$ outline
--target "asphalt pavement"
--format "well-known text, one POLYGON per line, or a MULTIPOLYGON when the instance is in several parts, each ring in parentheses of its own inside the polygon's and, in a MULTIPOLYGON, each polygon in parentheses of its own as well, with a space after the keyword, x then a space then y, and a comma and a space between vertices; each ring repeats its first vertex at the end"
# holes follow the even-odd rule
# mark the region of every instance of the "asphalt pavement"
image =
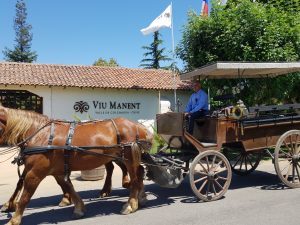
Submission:
MULTIPOLYGON (((202 202, 197 200, 194 196, 192 192, 187 178, 177 189, 170 189, 162 188, 155 184, 149 181, 145 181, 145 187, 148 197, 148 201, 145 207, 130 215, 120 215, 121 206, 128 200, 128 190, 121 188, 121 171, 116 167, 113 177, 113 190, 110 197, 102 199, 98 198, 100 189, 103 184, 103 180, 97 181, 83 181, 80 177, 80 172, 73 172, 71 177, 75 188, 85 203, 87 211, 84 218, 77 220, 72 220, 73 206, 61 208, 57 206, 61 197, 61 191, 55 181, 52 177, 48 177, 41 183, 24 213, 22 225, 49 224, 76 225, 87 224, 122 225, 126 224, 135 225, 197 225, 201 224, 206 225, 266 225, 293 225, 300 224, 299 220, 300 198, 300 189, 288 189, 282 185, 276 175, 271 161, 264 161, 259 166, 256 171, 249 175, 244 177, 234 175, 229 190, 222 199, 212 202, 202 202)), ((18 178, 16 167, 8 162, 2 162, 0 165, 0 205, 7 201, 14 189, 18 178)), ((0 224, 5 224, 13 214, 9 213, 0 213, 0 224)), ((7 157, 0 156, 0 163, 7 157)))

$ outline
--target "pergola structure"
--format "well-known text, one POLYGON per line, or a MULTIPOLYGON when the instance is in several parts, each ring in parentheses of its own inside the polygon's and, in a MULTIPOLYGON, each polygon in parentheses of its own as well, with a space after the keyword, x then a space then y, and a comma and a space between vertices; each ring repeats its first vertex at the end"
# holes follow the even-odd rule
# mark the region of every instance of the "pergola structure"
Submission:
POLYGON ((211 79, 226 79, 249 78, 274 77, 295 72, 300 72, 300 62, 218 62, 201 67, 190 72, 186 73, 180 75, 181 80, 206 79, 206 78, 211 79))

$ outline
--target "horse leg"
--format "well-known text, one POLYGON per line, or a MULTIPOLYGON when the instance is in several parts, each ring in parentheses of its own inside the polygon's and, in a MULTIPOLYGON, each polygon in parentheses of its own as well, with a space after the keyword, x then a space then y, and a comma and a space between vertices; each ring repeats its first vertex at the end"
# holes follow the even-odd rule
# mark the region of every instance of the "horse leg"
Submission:
POLYGON ((106 164, 105 165, 106 171, 106 175, 105 182, 103 188, 100 192, 100 198, 103 198, 109 196, 110 192, 111 194, 112 188, 112 176, 114 168, 113 162, 112 161, 106 164))
POLYGON ((20 177, 17 183, 17 185, 15 190, 13 194, 10 198, 8 202, 4 203, 0 210, 2 212, 11 212, 15 211, 18 198, 22 190, 23 186, 23 181, 24 183, 23 176, 24 178, 24 173, 23 171, 22 177, 20 177))
MULTIPOLYGON (((106 177, 105 182, 103 188, 100 193, 100 196, 101 198, 109 196, 112 190, 112 176, 114 168, 113 162, 108 162, 110 163, 105 164, 106 170, 106 177)), ((122 172, 122 186, 125 188, 129 189, 130 184, 130 180, 129 178, 127 169, 125 165, 119 161, 114 162, 121 168, 122 172)))
POLYGON ((123 176, 122 174, 122 186, 125 188, 129 189, 130 185, 130 180, 129 178, 127 169, 125 165, 123 165, 125 164, 119 161, 116 161, 116 164, 121 168, 123 176))
POLYGON ((23 214, 26 206, 29 202, 36 189, 40 183, 45 177, 47 175, 39 176, 35 175, 39 173, 36 173, 31 170, 26 175, 24 179, 24 186, 22 194, 19 201, 16 205, 16 210, 9 222, 8 221, 7 225, 18 225, 21 223, 22 217, 23 214))
POLYGON ((145 192, 143 183, 144 175, 144 168, 141 164, 138 169, 138 180, 139 184, 143 184, 140 187, 139 193, 138 196, 138 200, 139 206, 145 206, 145 205, 147 201, 147 197, 145 192))
POLYGON ((69 187, 67 183, 68 182, 73 186, 73 184, 72 183, 71 180, 68 178, 68 181, 66 182, 64 179, 61 178, 61 176, 54 176, 55 179, 57 183, 61 188, 63 192, 63 197, 60 203, 59 203, 59 207, 64 207, 64 206, 67 206, 72 204, 71 197, 69 192, 69 187))
POLYGON ((78 195, 74 189, 74 187, 70 180, 66 182, 64 179, 64 176, 60 175, 62 176, 55 176, 55 178, 57 182, 61 187, 68 195, 69 196, 68 201, 70 197, 71 199, 71 200, 74 204, 73 218, 76 219, 78 219, 84 216, 85 208, 84 204, 82 200, 79 195, 78 195))
POLYGON ((140 165, 134 165, 133 162, 130 166, 130 163, 126 162, 126 166, 128 170, 130 177, 130 194, 128 202, 124 205, 120 213, 125 215, 134 212, 138 209, 138 200, 140 192, 142 191, 144 187, 141 172, 139 172, 140 168, 140 165))

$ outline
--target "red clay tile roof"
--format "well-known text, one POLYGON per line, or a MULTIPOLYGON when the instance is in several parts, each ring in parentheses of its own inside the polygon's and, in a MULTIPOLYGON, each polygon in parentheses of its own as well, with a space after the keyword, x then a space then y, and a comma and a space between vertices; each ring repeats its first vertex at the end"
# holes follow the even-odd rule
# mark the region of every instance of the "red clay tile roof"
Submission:
MULTIPOLYGON (((79 66, 75 65, 63 65, 41 64, 22 63, 4 62, 0 62, 0 84, 7 85, 25 85, 48 86, 77 87, 107 88, 130 89, 153 89, 170 90, 174 88, 174 81, 172 73, 170 71, 149 69, 133 69, 118 67, 79 66)), ((188 83, 181 82, 179 76, 176 76, 177 89, 189 89, 188 83)))

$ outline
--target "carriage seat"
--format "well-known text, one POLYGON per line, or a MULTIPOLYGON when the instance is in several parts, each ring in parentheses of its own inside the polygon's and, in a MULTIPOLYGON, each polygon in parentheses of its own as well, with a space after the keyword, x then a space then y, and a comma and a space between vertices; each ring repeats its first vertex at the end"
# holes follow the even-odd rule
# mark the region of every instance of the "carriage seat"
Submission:
POLYGON ((277 105, 259 106, 249 107, 249 113, 252 114, 254 113, 255 114, 258 116, 261 113, 275 113, 283 111, 286 111, 295 112, 300 109, 300 104, 298 103, 294 103, 296 104, 291 104, 277 105))
POLYGON ((296 104, 274 105, 249 107, 249 114, 248 118, 246 118, 239 121, 244 125, 242 126, 249 126, 267 124, 275 124, 281 122, 288 122, 299 121, 300 119, 300 115, 299 111, 300 107, 300 104, 296 103, 296 104))
POLYGON ((257 126, 265 124, 274 124, 284 122, 293 122, 300 121, 300 115, 283 116, 277 115, 279 116, 262 116, 250 118, 248 118, 240 120, 244 127, 251 126, 257 126))
POLYGON ((213 143, 209 142, 211 143, 205 142, 200 141, 200 143, 204 148, 208 148, 217 147, 217 143, 213 143))

